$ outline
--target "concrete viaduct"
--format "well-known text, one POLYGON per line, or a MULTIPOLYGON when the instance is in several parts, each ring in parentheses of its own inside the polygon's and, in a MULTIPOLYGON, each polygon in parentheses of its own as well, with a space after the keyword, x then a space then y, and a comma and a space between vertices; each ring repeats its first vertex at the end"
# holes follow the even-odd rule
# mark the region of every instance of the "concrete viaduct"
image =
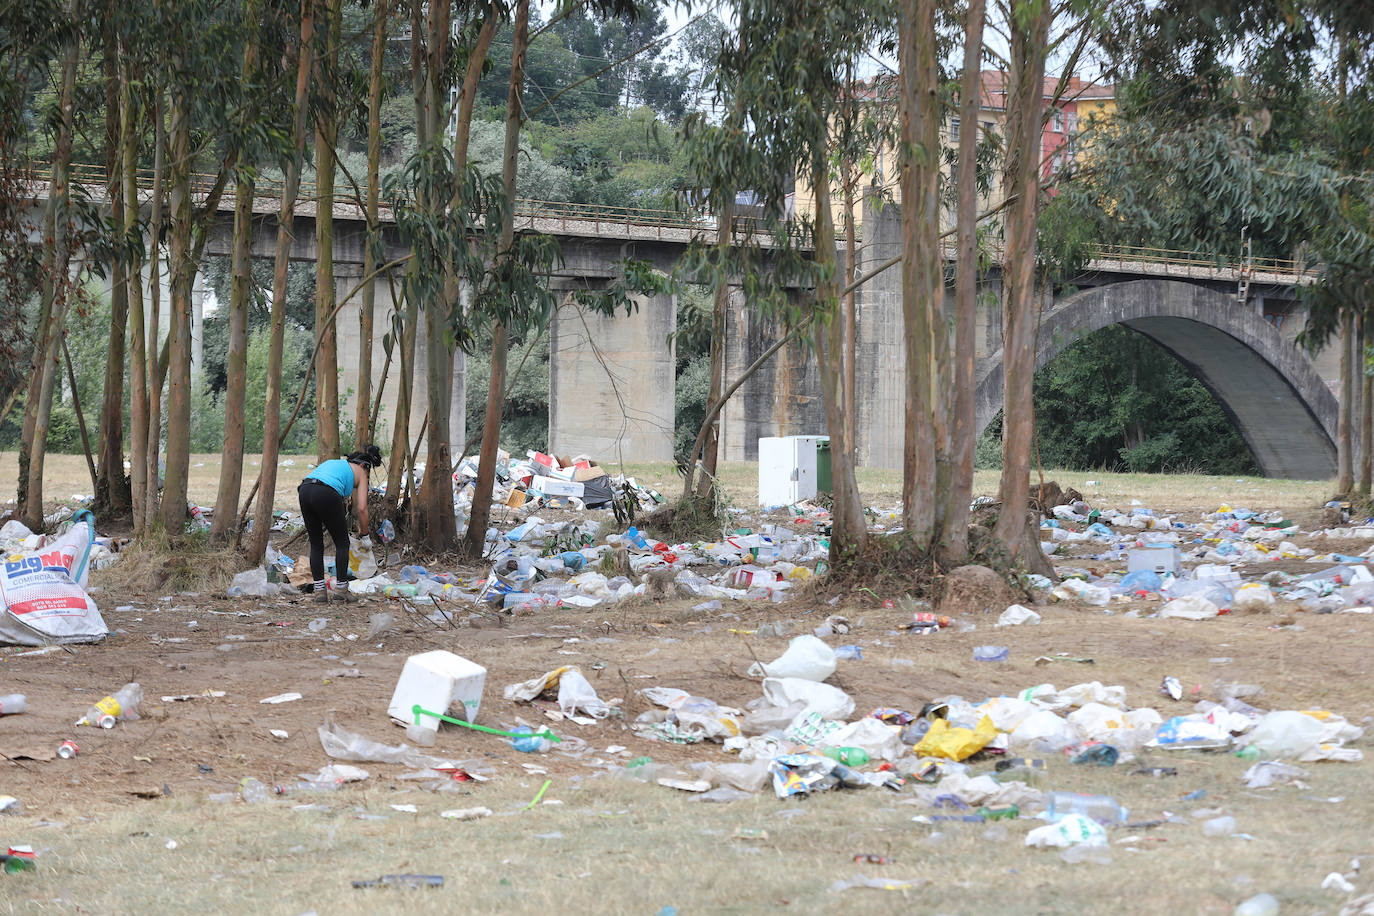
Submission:
MULTIPOLYGON (((1294 284, 1302 278, 1292 269, 1249 274, 1246 301, 1237 299, 1238 271, 1195 260, 1136 254, 1096 259, 1068 295, 1043 303, 1037 353, 1037 369, 1081 336, 1117 323, 1149 337, 1182 361, 1219 400, 1268 476, 1320 479, 1334 475, 1337 403, 1332 391, 1336 360, 1329 350, 1314 361, 1293 343, 1303 319, 1294 284)), ((673 445, 676 300, 671 294, 642 298, 634 316, 609 318, 562 307, 550 326, 550 448, 560 453, 589 453, 604 461, 671 461, 673 445)), ((522 202, 516 228, 552 234, 560 240, 564 263, 549 280, 555 291, 597 287, 615 278, 618 261, 633 256, 669 271, 695 236, 715 237, 715 227, 677 213, 522 202)), ((857 294, 857 457, 862 466, 900 468, 903 438, 903 366, 900 269, 891 269, 870 280, 857 294)), ((724 411, 721 441, 723 460, 753 460, 759 436, 824 433, 825 424, 814 360, 801 345, 789 344, 743 387, 724 411)), ((1002 376, 999 306, 979 308, 977 424, 981 430, 1001 410, 1002 376)), ((736 378, 781 332, 773 321, 745 307, 738 294, 733 297, 726 344, 727 379, 736 378)), ((335 283, 341 299, 360 281, 366 227, 357 206, 335 200, 335 283)), ((899 207, 866 201, 857 272, 861 275, 901 252, 899 207)), ((356 304, 349 304, 339 315, 341 391, 350 390, 349 367, 355 366, 360 345, 356 304)), ((264 195, 255 203, 254 256, 271 258, 275 242, 277 201, 264 195)), ((303 199, 298 206, 291 258, 315 261, 315 202, 303 199)), ((232 192, 227 192, 206 249, 209 255, 229 255, 232 192)), ((376 277, 377 353, 393 302, 391 281, 376 277)), ((455 381, 453 429, 463 430, 465 376, 460 355, 455 381)), ((426 409, 422 383, 416 383, 410 430, 419 430, 426 409)), ((405 255, 390 227, 384 226, 388 260, 405 255)), ((424 379, 423 323, 417 353, 416 378, 424 379)), ((392 396, 386 395, 382 418, 390 424, 392 396)), ((374 392, 380 381, 381 359, 374 359, 374 392)), ((1001 281, 995 268, 987 281, 995 293, 1001 281)), ((88 193, 104 194, 100 182, 90 181, 88 193)), ((35 186, 36 206, 47 187, 35 186)))

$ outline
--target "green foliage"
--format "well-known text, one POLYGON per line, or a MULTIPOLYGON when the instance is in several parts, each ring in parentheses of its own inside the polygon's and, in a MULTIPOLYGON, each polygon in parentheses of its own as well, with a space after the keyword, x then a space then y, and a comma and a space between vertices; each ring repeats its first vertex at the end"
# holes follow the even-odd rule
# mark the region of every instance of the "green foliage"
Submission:
MULTIPOLYGON (((507 397, 502 414, 501 446, 517 456, 530 449, 545 450, 548 446, 549 400, 549 343, 547 334, 538 334, 526 343, 512 345, 508 354, 507 397)), ((466 439, 472 442, 480 441, 490 375, 490 363, 487 338, 466 361, 466 439)), ((460 443, 454 443, 455 454, 460 443)))
POLYGON ((675 404, 674 456, 680 461, 689 460, 691 451, 705 418, 710 382, 710 365, 709 354, 699 354, 691 359, 676 377, 675 404))
MULTIPOLYGON (((244 448, 245 452, 254 453, 262 451, 270 328, 259 327, 250 331, 248 348, 244 448)), ((197 381, 193 390, 191 430, 191 449, 197 452, 218 452, 223 445, 225 416, 223 390, 214 390, 207 374, 197 381)), ((284 336, 281 415, 283 426, 293 410, 314 347, 313 334, 288 323, 284 336)), ((282 453, 304 453, 313 451, 315 430, 314 385, 309 385, 301 411, 281 448, 282 453)))
MULTIPOLYGON (((1148 473, 1177 471, 1231 475, 1258 473, 1252 455, 1216 399, 1180 363, 1148 339, 1126 328, 1115 326, 1094 333, 1068 346, 1036 375, 1035 406, 1040 465, 1044 467, 1148 473)), ((977 466, 1000 467, 1000 414, 978 443, 977 466)))
POLYGON ((533 123, 530 130, 531 143, 567 177, 567 198, 547 198, 625 207, 671 208, 676 194, 687 185, 687 163, 678 131, 656 117, 652 110, 644 106, 627 113, 605 112, 577 123, 556 125, 533 123))

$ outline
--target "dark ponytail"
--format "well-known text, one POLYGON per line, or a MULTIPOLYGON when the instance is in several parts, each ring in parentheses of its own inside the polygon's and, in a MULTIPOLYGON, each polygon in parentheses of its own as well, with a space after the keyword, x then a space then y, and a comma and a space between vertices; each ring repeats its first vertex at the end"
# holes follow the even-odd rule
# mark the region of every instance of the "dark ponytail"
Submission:
POLYGON ((382 455, 380 449, 375 444, 365 445, 362 450, 356 451, 348 455, 346 460, 352 463, 360 464, 369 470, 380 466, 382 462, 382 455))

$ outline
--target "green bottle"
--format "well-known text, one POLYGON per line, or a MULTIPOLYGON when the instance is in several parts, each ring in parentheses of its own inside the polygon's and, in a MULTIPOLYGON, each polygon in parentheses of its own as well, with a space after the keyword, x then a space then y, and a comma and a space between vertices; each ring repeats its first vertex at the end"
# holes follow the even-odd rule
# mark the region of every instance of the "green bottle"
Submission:
POLYGON ((870 755, 861 748, 849 747, 831 747, 823 749, 822 754, 829 758, 847 766, 858 767, 866 765, 870 760, 870 755))

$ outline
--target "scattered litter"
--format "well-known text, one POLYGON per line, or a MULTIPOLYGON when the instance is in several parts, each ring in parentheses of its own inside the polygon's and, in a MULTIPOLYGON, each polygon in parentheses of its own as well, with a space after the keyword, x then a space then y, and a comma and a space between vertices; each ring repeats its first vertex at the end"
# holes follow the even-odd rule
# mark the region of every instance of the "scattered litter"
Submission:
POLYGON ((277 695, 259 700, 259 704, 270 704, 275 705, 299 700, 303 698, 302 694, 295 692, 290 692, 277 695))

